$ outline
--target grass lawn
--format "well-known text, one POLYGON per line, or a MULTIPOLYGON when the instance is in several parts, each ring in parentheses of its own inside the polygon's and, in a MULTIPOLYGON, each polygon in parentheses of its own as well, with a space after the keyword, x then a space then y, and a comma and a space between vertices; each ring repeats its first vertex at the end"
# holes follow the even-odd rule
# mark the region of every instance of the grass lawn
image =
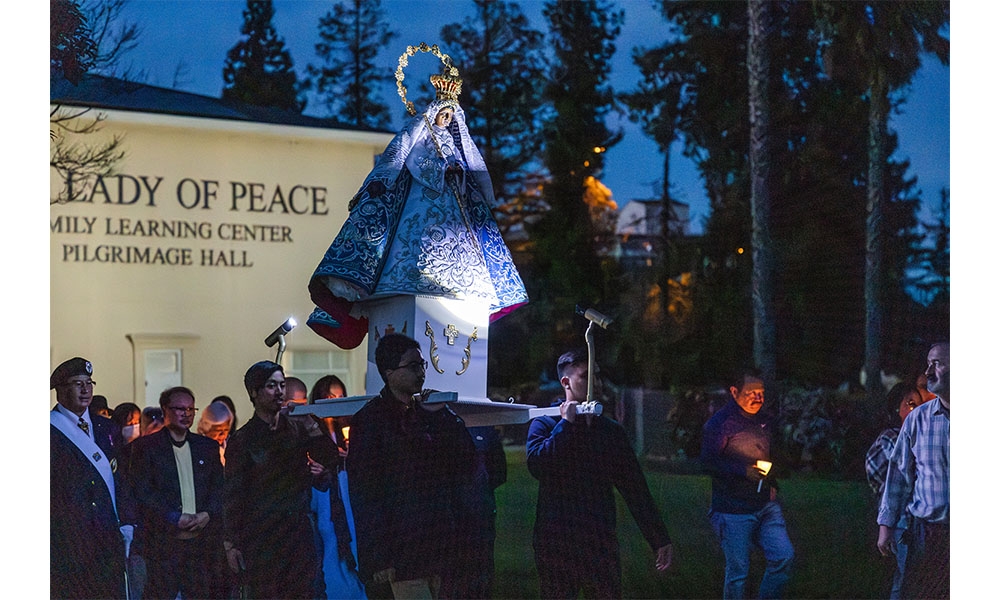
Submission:
MULTIPOLYGON (((875 549, 874 501, 866 484, 861 481, 834 481, 802 477, 781 481, 780 493, 790 537, 796 551, 794 572, 786 594, 790 598, 830 598, 853 599, 886 597, 883 587, 889 566, 875 549)), ((674 544, 674 564, 666 574, 658 575, 653 568, 654 557, 619 495, 618 500, 618 537, 621 547, 624 596, 628 598, 721 598, 723 575, 723 556, 708 521, 707 513, 710 500, 710 481, 707 476, 670 474, 646 469, 647 482, 665 517, 674 544)), ((498 514, 495 598, 538 598, 538 588, 531 543, 538 483, 527 472, 523 447, 507 447, 508 481, 497 490, 498 514)), ((756 552, 747 592, 753 598, 763 570, 763 557, 756 552)))

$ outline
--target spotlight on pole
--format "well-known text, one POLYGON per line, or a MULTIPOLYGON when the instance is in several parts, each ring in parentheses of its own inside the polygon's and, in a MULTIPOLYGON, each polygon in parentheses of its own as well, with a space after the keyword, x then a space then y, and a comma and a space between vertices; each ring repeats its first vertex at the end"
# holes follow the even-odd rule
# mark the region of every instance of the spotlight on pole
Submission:
MULTIPOLYGON (((587 404, 592 406, 596 402, 593 398, 593 379, 595 368, 594 345, 594 341, 592 329, 595 324, 602 328, 606 329, 611 323, 612 319, 593 309, 582 309, 578 304, 575 308, 576 314, 584 316, 589 322, 585 335, 588 351, 588 371, 587 394, 586 398, 587 404)), ((595 414, 601 415, 600 411, 595 414)))
POLYGON ((275 362, 279 363, 286 346, 285 340, 284 336, 295 328, 297 323, 294 317, 289 317, 285 322, 280 325, 270 334, 265 338, 264 342, 267 347, 271 347, 278 343, 278 347, 275 362))
POLYGON ((578 305, 574 308, 577 315, 583 316, 589 321, 605 329, 612 323, 612 319, 593 309, 583 309, 578 305))

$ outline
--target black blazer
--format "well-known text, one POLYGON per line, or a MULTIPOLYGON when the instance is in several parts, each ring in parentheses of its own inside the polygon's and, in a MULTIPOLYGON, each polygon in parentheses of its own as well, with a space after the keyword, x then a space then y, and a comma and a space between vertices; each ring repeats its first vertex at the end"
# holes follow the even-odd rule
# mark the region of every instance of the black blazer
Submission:
MULTIPOLYGON (((144 436, 133 441, 128 471, 137 508, 144 552, 151 557, 160 557, 169 554, 177 529, 176 525, 182 513, 180 488, 170 432, 165 428, 148 436, 144 436)), ((224 479, 218 443, 209 438, 189 432, 187 438, 191 453, 196 505, 196 512, 208 512, 210 521, 199 537, 207 543, 221 543, 221 537, 224 479)))
MULTIPOLYGON (((50 593, 52 598, 112 598, 124 596, 124 543, 111 496, 100 474, 87 457, 56 427, 50 425, 50 593)), ((115 456, 111 433, 116 427, 111 420, 98 416, 92 416, 95 441, 109 461, 115 456)))

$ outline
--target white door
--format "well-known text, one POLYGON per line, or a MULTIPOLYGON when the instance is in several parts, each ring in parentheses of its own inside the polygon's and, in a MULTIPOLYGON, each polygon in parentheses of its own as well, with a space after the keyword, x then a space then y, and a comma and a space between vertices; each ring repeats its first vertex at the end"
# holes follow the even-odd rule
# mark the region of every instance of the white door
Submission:
POLYGON ((181 349, 158 349, 144 351, 145 380, 145 406, 159 406, 159 396, 164 390, 174 386, 182 385, 181 356, 181 349))

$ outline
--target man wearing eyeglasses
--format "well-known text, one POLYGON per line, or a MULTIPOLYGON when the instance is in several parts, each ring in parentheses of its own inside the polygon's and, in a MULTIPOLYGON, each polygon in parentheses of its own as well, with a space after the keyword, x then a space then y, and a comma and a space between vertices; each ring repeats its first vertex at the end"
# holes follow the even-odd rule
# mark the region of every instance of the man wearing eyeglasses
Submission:
POLYGON ((454 597, 455 571, 463 552, 469 551, 463 544, 462 528, 469 523, 460 493, 472 484, 475 447, 462 419, 443 404, 427 406, 422 402, 432 390, 422 390, 427 364, 416 341, 402 334, 389 334, 380 338, 375 353, 376 365, 385 385, 382 390, 351 418, 351 443, 346 460, 350 499, 355 521, 360 575, 369 598, 454 597))
POLYGON ((50 389, 55 389, 57 403, 50 414, 50 594, 54 598, 122 598, 125 594, 124 570, 127 544, 131 542, 132 525, 121 526, 119 513, 127 510, 127 500, 117 498, 115 448, 112 441, 116 427, 110 419, 89 414, 88 408, 93 398, 93 366, 87 359, 75 357, 57 366, 50 376, 50 389))
POLYGON ((188 387, 176 386, 161 392, 159 403, 164 415, 164 428, 135 440, 128 471, 140 515, 142 547, 147 567, 146 596, 154 598, 209 598, 213 564, 221 567, 223 552, 221 535, 223 502, 223 471, 216 441, 190 432, 196 411, 194 394, 188 387))
POLYGON ((285 390, 285 378, 282 366, 270 361, 261 361, 251 366, 245 374, 244 383, 254 409, 254 415, 229 438, 225 456, 225 545, 229 567, 235 573, 245 572, 244 591, 249 598, 314 598, 314 581, 319 567, 310 517, 311 491, 314 481, 310 468, 312 460, 324 466, 336 464, 338 453, 335 443, 316 426, 305 427, 281 411, 285 390))

